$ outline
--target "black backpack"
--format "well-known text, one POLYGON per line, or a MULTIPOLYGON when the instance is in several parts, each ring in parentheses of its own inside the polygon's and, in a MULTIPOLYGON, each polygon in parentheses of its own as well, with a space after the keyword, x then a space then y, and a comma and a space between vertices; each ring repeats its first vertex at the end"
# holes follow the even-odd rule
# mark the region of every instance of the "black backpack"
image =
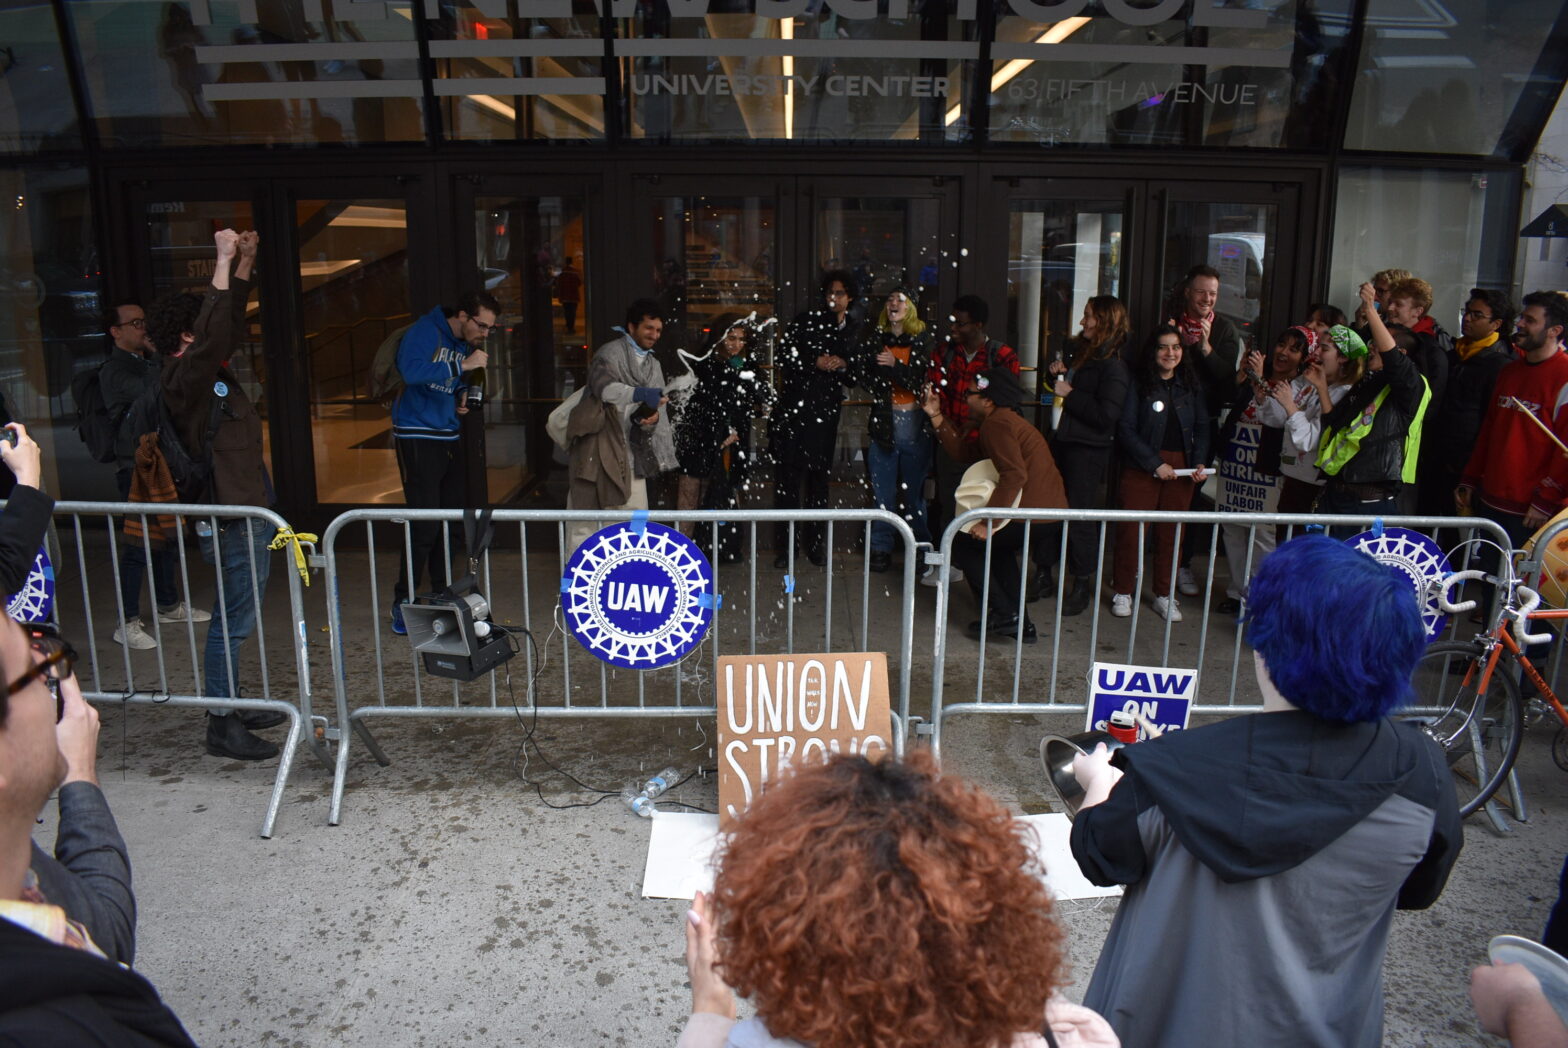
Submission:
POLYGON ((76 373, 71 380, 71 389, 78 415, 75 429, 94 460, 101 463, 112 463, 116 461, 115 442, 119 420, 113 418, 108 410, 101 386, 101 372, 104 362, 90 369, 76 373))
POLYGON ((222 417, 228 411, 227 398, 214 395, 200 453, 194 454, 184 445, 163 397, 161 383, 153 383, 137 399, 127 411, 127 423, 131 428, 133 446, 145 433, 157 433, 160 450, 168 466, 180 503, 201 504, 209 501, 213 468, 212 441, 222 417))

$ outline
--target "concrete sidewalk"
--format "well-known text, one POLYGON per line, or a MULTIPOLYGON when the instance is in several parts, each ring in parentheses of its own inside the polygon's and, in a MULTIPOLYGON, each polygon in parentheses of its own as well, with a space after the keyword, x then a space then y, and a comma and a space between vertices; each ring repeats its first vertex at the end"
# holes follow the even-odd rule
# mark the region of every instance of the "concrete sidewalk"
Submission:
MULTIPOLYGON (((381 723, 376 732, 394 763, 381 768, 359 750, 342 827, 324 825, 329 778, 314 760, 302 759, 275 839, 259 840, 255 822, 274 770, 201 756, 199 713, 131 707, 103 708, 101 776, 133 854, 140 914, 138 963, 204 1046, 671 1045, 689 1007, 682 959, 684 903, 639 897, 649 828, 612 797, 593 807, 554 811, 521 778, 535 778, 554 805, 595 799, 518 751, 527 725, 499 722, 381 723)), ((1480 1044, 1466 997, 1466 976, 1496 932, 1537 935, 1554 895, 1568 829, 1568 777, 1551 762, 1549 731, 1528 734, 1519 764, 1533 819, 1502 838, 1472 818, 1463 855, 1442 899, 1428 911, 1397 915, 1386 969, 1389 1045, 1454 1046, 1480 1044)), ((666 764, 711 766, 712 724, 689 721, 613 722, 539 722, 536 739, 548 759, 589 785, 613 790, 666 764)), ((1020 813, 1048 810, 1035 747, 1047 728, 1072 730, 1075 719, 1007 715, 958 721, 945 743, 947 767, 979 780, 1020 813)), ((1063 902, 1058 911, 1070 934, 1074 998, 1080 996, 1115 908, 1109 901, 1063 902)), ((675 796, 710 809, 717 802, 713 780, 692 780, 675 796)))

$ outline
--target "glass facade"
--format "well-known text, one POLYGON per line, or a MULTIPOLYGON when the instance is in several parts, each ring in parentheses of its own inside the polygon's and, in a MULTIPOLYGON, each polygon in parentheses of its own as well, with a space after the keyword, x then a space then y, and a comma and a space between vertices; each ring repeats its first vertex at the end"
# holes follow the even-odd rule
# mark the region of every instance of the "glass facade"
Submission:
MULTIPOLYGON (((705 343, 721 311, 785 318, 812 305, 824 269, 848 269, 862 312, 903 286, 940 331, 955 296, 974 292, 991 302, 990 330, 1019 348, 1027 383, 1076 330, 1088 296, 1119 295, 1141 329, 1161 318, 1168 289, 1195 262, 1221 271, 1221 312, 1264 342, 1316 298, 1348 308, 1369 273, 1402 264, 1432 282, 1445 328, 1469 287, 1511 284, 1524 165, 1561 89, 1568 53, 1546 45, 1568 28, 1568 8, 1540 0, 817 0, 0 0, 0 384, 8 409, 42 436, 61 497, 113 497, 112 472, 92 465, 75 434, 70 377, 105 356, 104 294, 141 300, 206 284, 213 229, 255 227, 264 234, 262 274, 234 366, 268 424, 267 450, 284 508, 402 501, 385 406, 370 398, 365 373, 382 339, 408 319, 480 286, 500 298, 503 319, 490 340, 481 435, 468 419, 471 478, 498 505, 534 498, 553 467, 545 416, 584 381, 591 349, 611 338, 626 301, 655 296, 670 313, 661 358, 705 343)), ((864 405, 849 405, 839 435, 846 463, 864 444, 864 405)))
POLYGON ((1070 144, 1321 148, 1329 144, 1334 89, 1350 26, 1351 0, 1290 0, 1277 4, 1160 3, 1141 8, 1125 3, 1106 3, 1107 16, 1090 17, 1082 0, 1052 4, 1012 3, 997 23, 988 93, 990 136, 995 141, 1055 146, 1070 144), (1028 10, 1049 11, 1049 18, 1037 18, 1028 10))
POLYGON ((54 10, 49 4, 16 0, 0 0, 0 154, 32 153, 49 150, 78 148, 82 144, 64 53, 59 40, 54 10))
POLYGON ((1396 152, 1444 153, 1487 156, 1497 151, 1528 84, 1550 74, 1537 63, 1561 63, 1563 55, 1542 55, 1553 39, 1552 24, 1565 16, 1561 0, 1451 0, 1445 3, 1418 3, 1411 0, 1371 0, 1345 140, 1346 148, 1396 152))
POLYGON ((442 127, 449 138, 471 141, 602 139, 606 134, 604 52, 600 19, 592 2, 567 0, 552 17, 524 18, 508 16, 505 4, 442 4, 440 20, 429 21, 432 38, 428 47, 434 69, 434 93, 440 105, 442 127))
POLYGON ((1384 268, 1407 268, 1434 286, 1433 319, 1451 332, 1459 331, 1459 315, 1471 287, 1507 288, 1518 242, 1515 236, 1516 208, 1500 209, 1499 205, 1517 194, 1518 174, 1479 171, 1444 171, 1369 167, 1347 169, 1340 174, 1332 254, 1332 274, 1326 293, 1328 300, 1350 314, 1358 303, 1358 286, 1384 268), (1502 237, 1490 238, 1488 217, 1504 209, 1502 237))
POLYGON ((804 3, 776 3, 765 6, 803 11, 773 17, 760 13, 718 12, 701 3, 640 6, 614 44, 622 64, 627 137, 669 142, 735 139, 829 142, 940 141, 965 137, 964 124, 947 116, 964 99, 966 78, 979 54, 972 23, 944 15, 945 4, 933 3, 919 11, 895 2, 885 16, 862 12, 863 2, 826 4, 806 13, 804 3))
POLYGON ((322 0, 251 0, 235 3, 206 0, 162 3, 87 1, 64 4, 77 42, 88 101, 104 146, 142 148, 220 144, 299 145, 420 141, 425 137, 420 106, 425 87, 419 73, 419 50, 407 3, 359 3, 335 6, 350 9, 353 19, 327 17, 322 0))
POLYGON ((69 491, 73 497, 116 497, 113 472, 96 468, 73 430, 77 415, 69 390, 74 373, 102 362, 110 348, 102 318, 105 303, 92 200, 84 168, 0 169, 0 355, 4 421, 22 421, 45 449, 45 474, 52 492, 69 491))

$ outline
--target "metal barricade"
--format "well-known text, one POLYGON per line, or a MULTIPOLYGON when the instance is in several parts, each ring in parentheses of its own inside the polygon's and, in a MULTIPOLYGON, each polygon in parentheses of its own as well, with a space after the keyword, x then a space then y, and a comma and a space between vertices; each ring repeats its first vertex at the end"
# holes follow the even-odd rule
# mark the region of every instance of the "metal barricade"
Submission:
POLYGON ((288 718, 289 727, 259 835, 270 838, 301 738, 308 738, 320 759, 331 767, 326 747, 305 727, 313 718, 302 581, 292 549, 269 554, 266 547, 280 531, 292 534, 286 521, 268 509, 235 506, 61 501, 54 506, 49 545, 56 583, 54 617, 66 635, 85 648, 78 672, 85 697, 91 702, 278 712, 288 718), (142 654, 113 639, 117 631, 127 629, 121 571, 133 549, 146 569, 138 598, 155 647, 142 654), (204 664, 217 656, 240 670, 225 680, 260 683, 260 697, 204 695, 204 664), (285 574, 289 596, 286 627, 267 629, 268 609, 278 605, 264 600, 262 569, 285 574), (182 621, 163 622, 155 576, 161 558, 172 558, 173 585, 186 611, 182 621), (281 631, 291 640, 293 658, 286 660, 268 644, 281 631), (188 609, 210 609, 213 621, 198 628, 188 609), (139 539, 125 535, 126 517, 142 525, 139 539), (247 644, 244 618, 253 622, 254 641, 247 644), (154 532, 164 535, 162 547, 153 540, 154 532), (260 558, 280 557, 275 565, 260 558), (72 598, 79 587, 80 605, 72 598))
MULTIPOLYGON (((1002 514, 983 508, 956 517, 943 534, 938 552, 929 555, 941 572, 934 633, 931 721, 932 749, 939 757, 945 720, 956 715, 995 713, 1061 714, 1086 712, 1090 666, 1097 661, 1198 669, 1194 695, 1206 692, 1216 699, 1192 705, 1193 713, 1215 714, 1253 712, 1261 708, 1240 622, 1246 588, 1215 574, 1222 547, 1244 560, 1241 579, 1250 579, 1260 558, 1274 548, 1274 530, 1281 527, 1280 542, 1315 527, 1349 535, 1379 527, 1442 531, 1445 551, 1459 547, 1455 571, 1470 566, 1477 544, 1459 545, 1475 537, 1510 548, 1505 529, 1486 518, 1387 517, 1302 514, 1015 509, 1002 514), (1022 621, 1031 608, 1037 608, 1039 647, 1031 650, 1021 636, 1007 639, 1005 650, 1010 679, 1000 686, 987 678, 988 666, 996 661, 982 640, 974 657, 973 687, 955 675, 968 659, 955 657, 950 622, 954 538, 971 524, 994 518, 1026 531, 1021 565, 1003 564, 1002 569, 1019 574, 1020 590, 1015 612, 1022 621), (1141 598, 1146 582, 1154 589, 1153 569, 1145 542, 1159 525, 1175 525, 1175 555, 1170 576, 1159 591, 1174 593, 1183 553, 1206 562, 1197 594, 1178 620, 1163 617, 1141 598), (1076 521, 1097 525, 1095 570, 1088 608, 1078 617, 1059 614, 1066 591, 1067 523, 1076 521), (1121 524, 1135 527, 1136 568, 1130 617, 1106 616, 1116 538, 1121 524), (1031 553, 1057 571, 1054 593, 1040 594, 1042 603, 1029 603, 1026 588, 1031 553), (1237 614, 1207 613, 1216 601, 1217 582, 1239 602, 1237 614), (967 699, 943 701, 957 682, 967 699), (1221 528, 1237 528, 1222 543, 1221 528)), ((985 575, 978 600, 983 632, 990 628, 989 594, 993 542, 985 544, 985 575)), ((974 651, 976 641, 960 637, 957 642, 974 651)), ((1449 620, 1449 634, 1461 629, 1460 622, 1449 620)))
POLYGON ((716 588, 722 597, 706 640, 679 664, 659 670, 616 670, 578 647, 558 617, 561 583, 569 553, 569 526, 590 523, 596 528, 632 519, 634 513, 591 510, 496 510, 491 520, 497 531, 515 526, 517 553, 487 548, 478 571, 479 584, 497 623, 522 624, 521 681, 513 681, 511 662, 468 684, 426 676, 410 643, 390 630, 391 590, 400 566, 407 570, 413 561, 411 523, 439 522, 439 547, 452 564, 462 511, 394 509, 353 510, 333 519, 323 536, 337 721, 325 734, 337 747, 329 823, 338 825, 354 734, 381 765, 391 763, 365 724, 368 718, 571 717, 627 718, 710 716, 717 713, 712 668, 721 653, 785 654, 797 651, 896 650, 889 669, 896 718, 895 751, 901 753, 909 715, 916 573, 919 551, 910 526, 894 514, 872 509, 817 511, 746 510, 648 512, 647 519, 671 526, 688 523, 711 550, 721 549, 721 527, 744 524, 739 561, 713 563, 716 588), (790 552, 783 569, 764 568, 758 555, 775 555, 772 533, 759 545, 758 528, 783 529, 793 551, 797 528, 821 522, 827 562, 815 566, 805 554, 790 552), (874 575, 864 554, 845 551, 857 539, 869 550, 873 523, 891 526, 904 559, 900 574, 874 575), (378 555, 376 523, 400 527, 396 556, 378 555), (900 612, 895 633, 879 611, 894 597, 900 612), (363 548, 346 549, 343 535, 363 528, 363 548), (546 551, 529 553, 530 540, 544 530, 546 551))

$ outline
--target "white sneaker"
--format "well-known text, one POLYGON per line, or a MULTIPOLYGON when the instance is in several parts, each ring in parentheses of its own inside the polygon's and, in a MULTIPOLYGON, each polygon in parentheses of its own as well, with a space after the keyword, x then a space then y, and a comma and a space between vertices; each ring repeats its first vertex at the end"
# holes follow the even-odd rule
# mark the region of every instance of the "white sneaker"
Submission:
POLYGON ((204 610, 190 607, 187 602, 183 601, 167 612, 159 610, 157 619, 162 623, 180 623, 188 620, 194 623, 206 622, 211 619, 211 614, 204 610))
POLYGON ((114 641, 136 650, 147 650, 157 648, 157 641, 145 631, 140 617, 135 617, 126 621, 123 627, 116 629, 113 635, 114 641))
POLYGON ((1183 617, 1175 597, 1156 596, 1153 600, 1153 607, 1157 614, 1172 622, 1182 621, 1183 617))
MULTIPOLYGON (((920 584, 928 587, 937 588, 940 584, 940 566, 932 564, 928 564, 920 578, 920 584)), ((964 578, 963 572, 955 567, 949 567, 949 581, 954 584, 961 583, 964 578)))
POLYGON ((1114 594, 1111 605, 1111 614, 1116 617, 1123 618, 1131 616, 1133 611, 1132 606, 1132 599, 1130 594, 1114 594))
POLYGON ((1187 596, 1198 596, 1201 592, 1201 588, 1190 569, 1184 567, 1179 569, 1177 579, 1177 587, 1180 593, 1187 596))

